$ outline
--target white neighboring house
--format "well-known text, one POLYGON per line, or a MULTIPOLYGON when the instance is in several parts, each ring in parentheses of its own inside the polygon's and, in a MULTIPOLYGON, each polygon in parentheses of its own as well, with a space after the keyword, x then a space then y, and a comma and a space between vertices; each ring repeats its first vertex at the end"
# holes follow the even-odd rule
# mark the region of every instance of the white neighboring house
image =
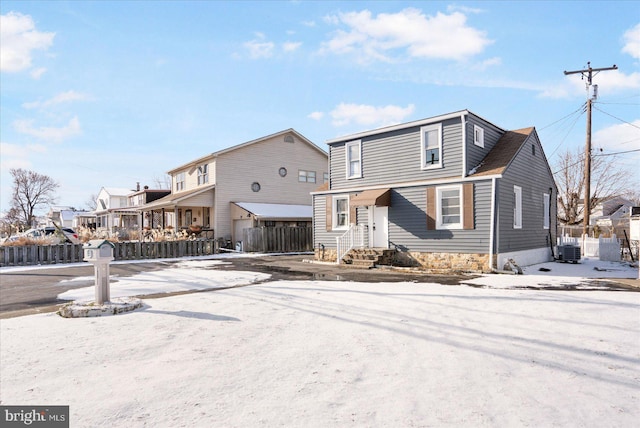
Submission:
POLYGON ((62 227, 72 227, 73 223, 73 216, 75 211, 72 207, 66 206, 51 206, 49 211, 46 216, 47 218, 47 222, 46 226, 54 226, 56 225, 62 227))
POLYGON ((139 213, 137 209, 128 207, 128 196, 136 190, 122 188, 102 187, 98 194, 95 213, 96 221, 96 228, 104 228, 113 231, 118 228, 135 228, 137 223, 139 213))
POLYGON ((622 197, 615 197, 605 202, 601 202, 592 210, 590 218, 590 225, 596 225, 608 227, 624 226, 628 226, 629 217, 631 212, 631 208, 635 205, 632 201, 622 197))

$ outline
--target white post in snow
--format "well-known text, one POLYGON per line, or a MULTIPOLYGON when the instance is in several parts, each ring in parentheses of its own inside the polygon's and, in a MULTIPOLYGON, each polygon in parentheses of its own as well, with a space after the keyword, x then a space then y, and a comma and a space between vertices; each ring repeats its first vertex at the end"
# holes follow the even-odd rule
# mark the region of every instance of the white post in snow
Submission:
POLYGON ((100 305, 110 301, 109 272, 109 263, 114 260, 113 251, 116 245, 106 240, 92 240, 83 245, 84 255, 84 260, 94 264, 95 278, 95 302, 100 305))

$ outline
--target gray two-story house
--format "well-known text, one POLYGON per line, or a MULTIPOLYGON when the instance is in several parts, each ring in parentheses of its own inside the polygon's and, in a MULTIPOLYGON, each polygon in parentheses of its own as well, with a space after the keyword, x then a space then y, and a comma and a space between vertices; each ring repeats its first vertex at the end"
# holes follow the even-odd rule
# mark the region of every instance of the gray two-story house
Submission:
POLYGON ((505 130, 467 110, 463 110, 426 119, 365 132, 329 140, 329 183, 313 193, 314 245, 317 260, 342 262, 355 247, 395 250, 390 260, 394 263, 406 266, 418 266, 434 272, 457 271, 489 271, 502 268, 510 259, 523 266, 551 260, 556 232, 556 184, 534 127, 510 131, 505 130))

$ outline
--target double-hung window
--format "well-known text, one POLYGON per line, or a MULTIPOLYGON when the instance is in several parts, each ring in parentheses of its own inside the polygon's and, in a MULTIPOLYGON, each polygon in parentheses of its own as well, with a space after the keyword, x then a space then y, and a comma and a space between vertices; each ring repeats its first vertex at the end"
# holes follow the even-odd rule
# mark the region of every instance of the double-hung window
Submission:
POLYGON ((349 201, 348 197, 344 196, 335 196, 333 199, 333 214, 332 216, 333 220, 332 229, 346 229, 349 224, 349 201))
POLYGON ((462 189, 460 185, 456 185, 454 186, 446 186, 438 187, 436 196, 437 210, 437 216, 436 229, 462 229, 462 189))
POLYGON ((438 168, 442 167, 442 124, 437 124, 435 125, 429 125, 421 128, 421 157, 422 169, 438 168))
POLYGON ((198 185, 200 185, 208 183, 208 164, 204 164, 197 167, 197 175, 198 173, 197 179, 198 185))
POLYGON ((522 188, 518 186, 514 186, 514 205, 513 209, 514 213, 514 220, 513 225, 514 229, 522 229, 522 188))
POLYGON ((347 177, 348 179, 355 178, 362 178, 361 145, 361 141, 348 142, 345 147, 346 151, 346 159, 347 177))
POLYGON ((543 228, 545 229, 549 229, 550 225, 550 195, 544 192, 543 197, 543 228))
POLYGON ((185 186, 185 174, 183 171, 182 173, 178 173, 176 176, 176 184, 175 182, 176 187, 176 191, 179 191, 184 190, 185 186))

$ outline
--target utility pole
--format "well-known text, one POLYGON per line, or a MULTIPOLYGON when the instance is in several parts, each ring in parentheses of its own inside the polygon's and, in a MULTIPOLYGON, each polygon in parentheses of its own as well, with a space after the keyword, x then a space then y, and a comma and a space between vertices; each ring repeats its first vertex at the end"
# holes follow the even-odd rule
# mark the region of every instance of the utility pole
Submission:
MULTIPOLYGON (((564 75, 578 74, 582 74, 583 80, 586 76, 587 101, 586 108, 587 115, 586 128, 585 169, 584 183, 583 236, 588 235, 589 227, 589 222, 591 211, 590 185, 591 179, 591 131, 592 101, 596 100, 597 94, 591 97, 590 90, 592 83, 593 76, 601 71, 612 70, 616 70, 619 68, 615 65, 604 68, 592 68, 589 61, 586 69, 571 71, 564 71, 564 75)), ((597 90, 597 85, 594 86, 597 90)))

